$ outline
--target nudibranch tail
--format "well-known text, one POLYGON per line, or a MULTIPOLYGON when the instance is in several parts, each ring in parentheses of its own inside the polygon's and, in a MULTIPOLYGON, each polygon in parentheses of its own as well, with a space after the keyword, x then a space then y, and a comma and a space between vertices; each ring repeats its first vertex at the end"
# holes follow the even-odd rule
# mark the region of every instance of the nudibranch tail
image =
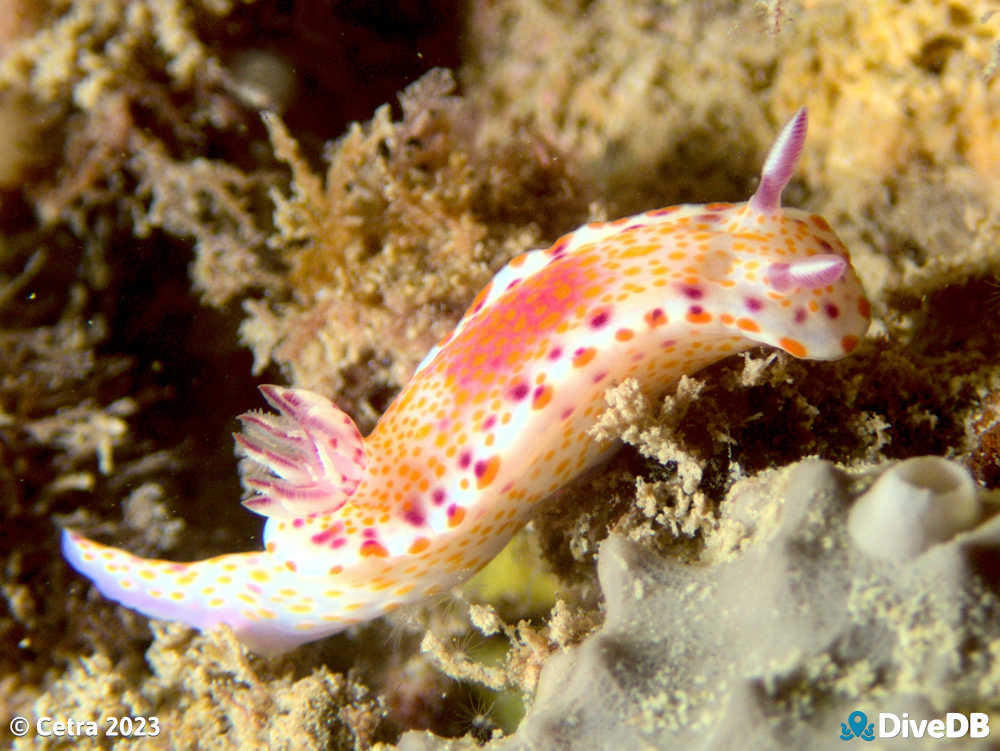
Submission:
POLYGON ((792 176, 803 148, 807 130, 807 110, 802 106, 786 125, 772 147, 762 169, 761 180, 757 190, 748 203, 750 208, 759 213, 771 213, 778 210, 781 204, 781 194, 792 176))
POLYGON ((375 575, 362 573, 361 580, 305 576, 266 552, 232 554, 190 563, 139 558, 125 551, 97 543, 69 530, 62 530, 62 553, 71 566, 92 581, 104 596, 151 617, 181 622, 205 631, 226 623, 251 650, 268 656, 338 632, 351 625, 384 614, 385 592, 375 592, 364 583, 375 575))
POLYGON ((243 504, 263 516, 294 518, 316 513, 331 513, 342 507, 348 497, 353 494, 364 472, 366 463, 363 439, 351 418, 326 399, 310 391, 265 385, 260 388, 268 402, 278 410, 278 414, 252 412, 239 416, 245 432, 233 437, 248 456, 270 474, 258 471, 248 475, 245 482, 258 493, 243 504))

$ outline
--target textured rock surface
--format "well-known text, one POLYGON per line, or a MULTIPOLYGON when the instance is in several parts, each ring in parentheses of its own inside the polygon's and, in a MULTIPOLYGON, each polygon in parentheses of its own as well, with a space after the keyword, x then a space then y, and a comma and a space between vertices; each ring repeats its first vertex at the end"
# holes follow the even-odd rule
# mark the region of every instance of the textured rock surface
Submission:
MULTIPOLYGON (((995 711, 1000 708, 1000 604, 996 591, 1000 520, 994 519, 901 565, 872 558, 851 544, 844 520, 857 487, 829 463, 811 460, 790 469, 777 516, 771 487, 759 480, 749 482, 726 503, 720 529, 742 524, 751 544, 734 556, 717 555, 715 565, 694 565, 663 557, 642 546, 614 534, 601 546, 598 575, 606 598, 607 617, 602 629, 578 647, 552 659, 544 668, 533 707, 514 736, 491 746, 502 749, 708 749, 841 748, 840 726, 851 711, 908 713, 912 719, 943 717, 946 711, 995 711)), ((460 742, 444 745, 427 735, 409 734, 398 744, 400 749, 463 748, 460 742)), ((908 748, 921 746, 910 738, 908 748)))

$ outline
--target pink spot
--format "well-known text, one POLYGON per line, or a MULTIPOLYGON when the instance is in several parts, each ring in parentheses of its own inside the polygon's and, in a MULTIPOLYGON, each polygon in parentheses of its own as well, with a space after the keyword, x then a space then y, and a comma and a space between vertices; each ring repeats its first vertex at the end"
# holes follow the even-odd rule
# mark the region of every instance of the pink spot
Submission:
POLYGON ((347 541, 347 539, 343 537, 333 540, 330 544, 331 549, 337 549, 343 546, 347 541))
POLYGON ((404 512, 403 517, 410 525, 417 527, 422 526, 425 522, 425 516, 419 509, 411 508, 404 512))
POLYGON ((520 278, 516 278, 509 282, 506 288, 508 290, 514 287, 520 283, 521 279, 520 278))
POLYGON ((603 371, 598 373, 593 376, 593 382, 598 383, 602 381, 609 374, 605 371, 603 371))
POLYGON ((329 441, 330 446, 335 449, 338 447, 339 442, 337 438, 335 437, 331 437, 329 441))
POLYGON ((668 339, 661 342, 661 346, 665 348, 673 347, 677 344, 677 340, 673 339, 668 339))
POLYGON ((314 535, 310 538, 313 543, 320 546, 336 535, 336 531, 331 528, 322 531, 314 535))
POLYGON ((262 594, 262 589, 258 585, 254 584, 247 584, 247 589, 257 594, 262 594))
POLYGON ((819 239, 819 245, 826 251, 831 252, 833 249, 830 243, 823 239, 819 239))
POLYGON ((568 419, 573 413, 573 407, 569 407, 564 409, 561 415, 561 419, 564 420, 568 419))
POLYGON ((496 421, 496 415, 491 415, 483 422, 483 430, 489 430, 495 425, 496 421))
POLYGON ((756 298, 747 298, 745 302, 748 309, 755 312, 762 310, 763 306, 762 301, 756 298))
POLYGON ((795 323, 802 323, 806 320, 807 314, 805 309, 800 307, 795 311, 794 318, 795 323))
POLYGON ((610 317, 609 312, 605 310, 598 313, 592 317, 590 323, 593 328, 599 328, 605 325, 608 321, 610 317))
POLYGON ((296 528, 300 528, 305 525, 304 524, 304 520, 300 518, 297 518, 292 521, 292 526, 296 528))
POLYGON ((376 537, 376 530, 371 527, 367 527, 362 530, 362 537, 366 539, 372 539, 376 537))
POLYGON ((548 356, 550 360, 557 360, 562 354, 562 347, 555 347, 549 352, 548 356))
POLYGON ((528 384, 521 382, 510 389, 510 397, 515 400, 520 400, 525 398, 529 392, 529 388, 528 384))
POLYGON ((175 564, 171 564, 168 570, 174 573, 178 573, 186 571, 188 567, 186 564, 179 563, 175 564))
POLYGON ((697 305, 693 305, 689 307, 689 313, 693 315, 699 315, 705 311, 701 306, 697 305))
POLYGON ((693 217, 693 222, 707 223, 716 222, 721 218, 721 214, 709 213, 704 213, 693 217))
POLYGON ((703 289, 690 285, 681 285, 681 290, 682 294, 690 299, 695 300, 701 299, 704 295, 703 289))
POLYGON ((454 516, 458 509, 457 504, 452 504, 447 507, 446 512, 447 516, 450 518, 454 516))
POLYGON ((839 315, 839 309, 834 303, 828 303, 823 307, 828 317, 832 319, 836 319, 839 315))
POLYGON ((467 450, 460 454, 458 463, 461 468, 464 469, 468 468, 471 462, 471 452, 467 450))
POLYGON ((432 502, 436 505, 440 506, 445 500, 446 496, 445 491, 441 488, 435 488, 431 494, 432 502))
POLYGON ((474 466, 474 472, 477 477, 481 477, 485 474, 487 466, 485 461, 477 461, 474 466))
POLYGON ((501 489, 501 493, 506 493, 508 492, 512 489, 514 485, 513 481, 506 483, 501 489))

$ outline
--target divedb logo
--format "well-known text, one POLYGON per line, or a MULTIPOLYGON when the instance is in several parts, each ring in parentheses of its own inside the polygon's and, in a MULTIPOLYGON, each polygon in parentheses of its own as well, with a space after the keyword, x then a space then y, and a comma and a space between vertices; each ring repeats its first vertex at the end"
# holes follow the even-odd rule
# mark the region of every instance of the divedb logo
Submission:
POLYGON ((847 722, 841 724, 840 740, 849 741, 859 738, 863 741, 872 741, 877 737, 882 739, 903 738, 962 738, 967 736, 971 738, 984 738, 990 736, 989 717, 986 713, 947 713, 943 719, 919 720, 910 719, 908 713, 897 714, 885 712, 878 714, 877 722, 869 722, 866 713, 855 709, 848 717, 847 722))

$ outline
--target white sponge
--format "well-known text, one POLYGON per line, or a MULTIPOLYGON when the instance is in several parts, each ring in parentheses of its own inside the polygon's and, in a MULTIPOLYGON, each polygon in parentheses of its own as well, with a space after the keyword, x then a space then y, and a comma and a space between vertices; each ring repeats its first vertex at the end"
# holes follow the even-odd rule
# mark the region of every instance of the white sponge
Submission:
POLYGON ((967 470, 958 463, 939 457, 928 456, 909 459, 896 464, 884 472, 869 490, 856 501, 848 517, 848 531, 856 546, 870 556, 888 560, 903 561, 916 557, 935 544, 946 541, 961 531, 971 528, 980 516, 980 503, 975 482, 967 470))

